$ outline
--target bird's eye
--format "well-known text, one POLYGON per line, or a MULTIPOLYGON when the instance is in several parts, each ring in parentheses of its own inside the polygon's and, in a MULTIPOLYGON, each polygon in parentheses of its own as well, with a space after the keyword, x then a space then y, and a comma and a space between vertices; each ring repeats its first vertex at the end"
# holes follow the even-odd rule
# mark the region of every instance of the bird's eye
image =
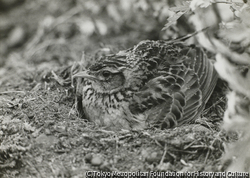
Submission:
POLYGON ((111 76, 111 72, 109 71, 102 71, 102 76, 105 78, 109 78, 111 76))

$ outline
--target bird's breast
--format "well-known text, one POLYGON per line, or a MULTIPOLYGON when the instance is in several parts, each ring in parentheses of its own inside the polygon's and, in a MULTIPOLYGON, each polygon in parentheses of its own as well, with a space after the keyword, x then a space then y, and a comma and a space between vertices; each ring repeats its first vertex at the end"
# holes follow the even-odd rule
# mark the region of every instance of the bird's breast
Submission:
POLYGON ((121 92, 113 93, 114 94, 104 93, 99 93, 93 90, 92 86, 90 85, 85 85, 87 86, 83 86, 83 88, 82 105, 84 109, 84 112, 88 120, 92 121, 93 122, 100 126, 110 127, 110 128, 114 129, 125 128, 130 129, 131 127, 129 121, 128 121, 131 117, 131 113, 127 113, 126 111, 128 111, 129 99, 124 96, 121 92))

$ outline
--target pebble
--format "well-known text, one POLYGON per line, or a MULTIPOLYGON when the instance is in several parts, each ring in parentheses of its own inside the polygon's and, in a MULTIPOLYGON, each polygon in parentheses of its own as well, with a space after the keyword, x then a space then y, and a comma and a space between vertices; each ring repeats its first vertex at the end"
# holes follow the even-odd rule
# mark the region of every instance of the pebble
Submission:
POLYGON ((47 135, 51 135, 51 133, 50 129, 46 128, 44 131, 45 134, 47 135))
POLYGON ((34 114, 31 110, 30 112, 26 113, 27 117, 30 119, 34 118, 34 114))
POLYGON ((103 162, 102 157, 99 155, 94 154, 92 157, 91 161, 91 165, 96 166, 100 166, 103 162))
POLYGON ((153 152, 149 154, 146 158, 146 162, 148 162, 150 164, 159 162, 161 159, 160 155, 156 152, 153 152))
POLYGON ((105 161, 101 164, 100 169, 100 170, 105 171, 110 171, 110 166, 108 162, 106 161, 105 161))
POLYGON ((93 155, 92 157, 92 154, 86 154, 84 158, 86 162, 86 163, 90 163, 92 159, 93 155))
POLYGON ((66 126, 60 125, 55 126, 54 128, 57 132, 62 133, 66 132, 66 128, 67 130, 66 126))
POLYGON ((166 171, 171 169, 172 167, 171 163, 167 162, 168 163, 164 163, 157 165, 157 170, 162 171, 166 171))

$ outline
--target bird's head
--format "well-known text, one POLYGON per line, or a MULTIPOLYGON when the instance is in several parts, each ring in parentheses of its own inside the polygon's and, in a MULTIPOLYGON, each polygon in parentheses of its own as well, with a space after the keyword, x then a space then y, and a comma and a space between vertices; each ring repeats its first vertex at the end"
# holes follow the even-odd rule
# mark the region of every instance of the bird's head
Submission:
POLYGON ((80 78, 84 78, 84 80, 87 84, 91 84, 93 89, 94 90, 98 92, 105 93, 113 93, 118 91, 122 89, 124 85, 125 81, 125 77, 123 73, 124 69, 123 67, 118 68, 109 66, 105 66, 98 69, 96 69, 93 67, 87 70, 79 72, 72 77, 76 78, 74 77, 80 78))
POLYGON ((91 85, 91 88, 98 93, 105 93, 109 94, 116 93, 124 89, 129 87, 131 73, 132 71, 129 66, 128 64, 127 57, 127 53, 125 52, 121 53, 121 51, 119 54, 106 56, 97 61, 97 62, 88 68, 87 70, 81 71, 72 76, 74 77, 72 78, 82 78, 85 83, 85 85, 91 85))
POLYGON ((152 51, 143 51, 143 49, 147 47, 146 42, 139 45, 134 49, 129 49, 125 51, 121 51, 116 54, 106 56, 97 61, 97 62, 84 71, 79 72, 72 77, 75 78, 84 78, 85 84, 87 85, 91 85, 93 90, 94 90, 98 93, 110 93, 108 94, 116 93, 124 89, 127 91, 137 91, 147 82, 154 72, 157 67, 160 60, 157 56, 158 54, 154 48, 155 55, 152 51))

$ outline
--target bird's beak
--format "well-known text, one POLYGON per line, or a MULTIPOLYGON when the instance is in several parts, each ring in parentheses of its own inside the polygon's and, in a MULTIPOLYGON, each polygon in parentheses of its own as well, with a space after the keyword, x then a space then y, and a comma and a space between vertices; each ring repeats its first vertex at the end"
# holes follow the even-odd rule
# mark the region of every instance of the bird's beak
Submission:
POLYGON ((98 80, 95 76, 91 75, 88 74, 88 71, 82 71, 80 72, 79 72, 73 75, 72 77, 73 79, 76 78, 87 78, 91 80, 98 80))

